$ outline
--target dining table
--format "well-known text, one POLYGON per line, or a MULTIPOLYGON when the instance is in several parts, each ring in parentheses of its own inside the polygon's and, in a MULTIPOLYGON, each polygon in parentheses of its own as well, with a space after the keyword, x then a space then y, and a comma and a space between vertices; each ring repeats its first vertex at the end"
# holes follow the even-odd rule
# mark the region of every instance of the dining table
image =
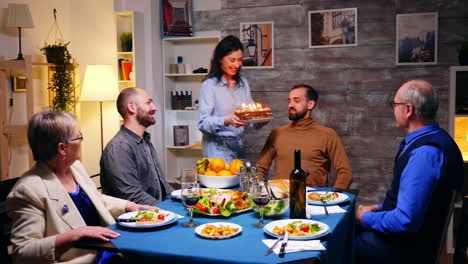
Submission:
MULTIPOLYGON (((238 224, 242 227, 242 231, 237 235, 231 238, 218 240, 201 237, 195 233, 195 228, 184 227, 183 223, 189 221, 187 210, 181 201, 176 199, 165 200, 157 205, 161 209, 169 211, 184 217, 171 224, 153 228, 130 228, 116 224, 108 226, 122 235, 101 248, 111 251, 120 251, 130 263, 266 263, 354 263, 353 241, 355 229, 355 208, 356 192, 342 192, 350 197, 347 201, 338 205, 347 212, 324 214, 312 214, 310 219, 324 223, 330 228, 329 233, 323 237, 317 238, 326 249, 321 251, 304 251, 287 253, 282 257, 275 253, 264 255, 269 248, 261 241, 265 239, 276 239, 254 225, 259 222, 259 216, 252 210, 226 217, 220 216, 210 216, 194 213, 194 219, 199 225, 214 222, 226 222, 238 224)), ((74 246, 78 247, 96 249, 101 247, 94 245, 92 241, 78 243, 74 246)), ((289 209, 283 215, 272 218, 265 218, 266 223, 282 219, 289 219, 289 209)), ((316 188, 317 190, 334 191, 330 188, 316 188)))

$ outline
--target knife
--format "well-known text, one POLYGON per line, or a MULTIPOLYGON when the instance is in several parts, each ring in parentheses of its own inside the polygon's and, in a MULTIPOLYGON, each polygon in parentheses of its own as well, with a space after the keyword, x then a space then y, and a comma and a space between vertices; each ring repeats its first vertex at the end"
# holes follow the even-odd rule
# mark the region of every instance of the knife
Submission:
POLYGON ((275 243, 265 252, 265 256, 269 255, 280 241, 282 240, 283 236, 281 235, 279 235, 275 243))
POLYGON ((154 221, 158 221, 157 220, 143 219, 145 220, 139 219, 127 219, 117 218, 116 221, 117 222, 129 223, 136 222, 154 221))
POLYGON ((285 253, 285 249, 288 242, 288 231, 285 231, 285 235, 284 235, 281 247, 279 254, 279 257, 284 257, 285 253))

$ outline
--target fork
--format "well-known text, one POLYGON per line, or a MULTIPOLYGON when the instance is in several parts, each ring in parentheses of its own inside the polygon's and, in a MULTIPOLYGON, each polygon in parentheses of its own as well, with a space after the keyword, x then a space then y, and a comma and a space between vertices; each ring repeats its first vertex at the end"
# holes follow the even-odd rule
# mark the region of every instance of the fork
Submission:
POLYGON ((270 254, 274 249, 279 242, 283 239, 284 235, 278 235, 278 237, 276 241, 271 247, 272 248, 268 249, 265 253, 265 256, 270 254))
POLYGON ((321 201, 323 205, 325 212, 326 216, 329 216, 329 213, 327 209, 326 202, 323 197, 322 199, 321 197, 321 201))

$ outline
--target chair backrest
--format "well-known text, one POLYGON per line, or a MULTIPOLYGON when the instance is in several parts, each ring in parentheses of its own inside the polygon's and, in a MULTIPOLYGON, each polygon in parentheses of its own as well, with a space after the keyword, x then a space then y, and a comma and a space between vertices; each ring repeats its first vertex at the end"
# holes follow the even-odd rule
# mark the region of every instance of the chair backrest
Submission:
POLYGON ((97 174, 91 175, 90 178, 92 179, 96 186, 98 190, 98 191, 102 192, 102 187, 100 181, 100 175, 99 173, 97 174))
POLYGON ((456 264, 464 264, 468 263, 466 256, 466 252, 468 245, 468 195, 465 195, 463 199, 462 206, 462 210, 457 221, 459 224, 458 231, 455 240, 455 249, 453 263, 456 264))
POLYGON ((457 192, 455 191, 457 190, 452 190, 450 197, 449 206, 447 213, 445 216, 443 225, 443 229, 441 233, 439 233, 439 243, 436 254, 435 259, 435 264, 438 264, 443 250, 443 248, 445 245, 447 233, 450 221, 450 219, 453 213, 453 210, 457 192))
POLYGON ((10 257, 8 253, 8 248, 11 244, 10 237, 11 223, 11 219, 8 217, 5 204, 6 198, 16 182, 20 178, 14 178, 8 180, 0 181, 0 240, 0 263, 4 263, 7 264, 12 263, 10 257))

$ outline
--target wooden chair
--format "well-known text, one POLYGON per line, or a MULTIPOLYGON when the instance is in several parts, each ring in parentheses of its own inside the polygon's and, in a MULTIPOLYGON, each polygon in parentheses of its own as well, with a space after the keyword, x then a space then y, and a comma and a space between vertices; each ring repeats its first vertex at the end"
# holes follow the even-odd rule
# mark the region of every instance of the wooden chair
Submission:
POLYGON ((465 195, 463 199, 462 210, 458 220, 459 225, 455 240, 455 249, 453 261, 454 264, 467 264, 468 262, 466 255, 468 244, 468 195, 465 195))
POLYGON ((12 263, 11 257, 10 257, 8 252, 8 248, 11 244, 10 237, 11 223, 11 219, 7 215, 6 208, 5 204, 6 198, 18 179, 19 178, 7 179, 9 180, 0 181, 0 233, 0 263, 8 264, 12 263))

